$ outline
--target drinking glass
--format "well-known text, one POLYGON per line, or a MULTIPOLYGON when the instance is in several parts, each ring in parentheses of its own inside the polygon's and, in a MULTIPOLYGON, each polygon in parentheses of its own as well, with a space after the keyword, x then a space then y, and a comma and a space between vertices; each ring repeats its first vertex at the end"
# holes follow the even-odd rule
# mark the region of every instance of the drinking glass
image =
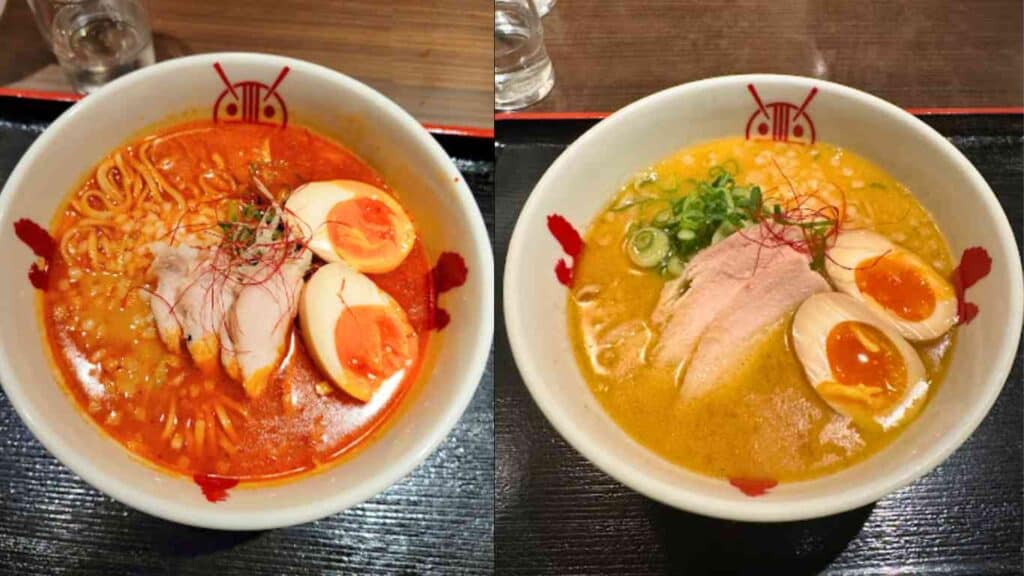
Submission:
POLYGON ((495 0, 495 108, 499 110, 511 110, 526 107, 544 98, 554 86, 554 71, 543 42, 543 33, 540 18, 531 0, 495 0))
POLYGON ((546 16, 555 5, 558 0, 534 0, 535 6, 540 17, 546 16))
POLYGON ((27 0, 42 34, 49 43, 63 71, 76 90, 81 93, 89 93, 117 77, 154 62, 155 58, 147 11, 141 0, 27 0))

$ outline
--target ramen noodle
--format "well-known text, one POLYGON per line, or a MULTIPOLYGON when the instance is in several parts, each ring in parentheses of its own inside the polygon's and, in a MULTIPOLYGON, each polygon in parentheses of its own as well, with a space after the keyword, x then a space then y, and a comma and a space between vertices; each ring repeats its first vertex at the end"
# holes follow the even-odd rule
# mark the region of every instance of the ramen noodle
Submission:
POLYGON ((40 298, 49 349, 68 391, 89 418, 130 451, 165 470, 190 475, 212 475, 248 481, 278 478, 317 469, 362 444, 393 415, 419 374, 430 338, 435 296, 427 250, 420 241, 414 223, 378 173, 347 149, 305 128, 197 121, 159 130, 110 152, 71 194, 51 225, 57 248, 48 268, 48 288, 40 298))

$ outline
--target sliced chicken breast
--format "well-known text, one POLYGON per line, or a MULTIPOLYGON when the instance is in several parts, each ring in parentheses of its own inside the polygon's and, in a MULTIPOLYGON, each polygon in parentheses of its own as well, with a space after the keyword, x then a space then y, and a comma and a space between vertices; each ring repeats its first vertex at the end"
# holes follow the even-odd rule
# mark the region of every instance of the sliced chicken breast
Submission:
POLYGON ((661 328, 661 336, 653 357, 656 364, 686 367, 703 332, 719 314, 730 306, 733 300, 757 272, 771 266, 785 251, 795 254, 789 247, 774 248, 764 247, 759 241, 762 232, 755 226, 736 233, 699 253, 689 263, 681 276, 665 285, 652 317, 654 324, 661 328))
POLYGON ((233 341, 230 335, 229 325, 230 311, 229 315, 222 324, 218 335, 219 337, 221 349, 220 354, 221 364, 228 376, 234 380, 241 382, 242 378, 241 369, 239 365, 233 341))
POLYGON ((173 247, 161 242, 148 246, 154 258, 147 274, 157 282, 154 291, 143 291, 144 297, 148 299, 159 336, 169 350, 176 353, 180 351, 180 344, 183 333, 181 324, 177 311, 177 302, 190 272, 199 263, 200 251, 186 245, 173 247))
POLYGON ((246 285, 240 290, 228 317, 227 328, 245 391, 251 397, 259 396, 269 382, 271 376, 283 357, 296 313, 304 275, 310 266, 311 254, 307 249, 300 256, 286 262, 275 270, 262 273, 258 270, 250 275, 261 280, 246 285))
POLYGON ((740 368, 761 335, 767 334, 767 328, 775 324, 812 294, 829 291, 830 287, 823 277, 811 270, 806 257, 788 248, 782 248, 770 263, 759 267, 751 279, 743 285, 705 328, 687 367, 681 388, 682 397, 690 399, 699 397, 710 391, 729 373, 740 368))
POLYGON ((176 308, 185 337, 186 345, 196 365, 205 372, 216 371, 221 350, 220 343, 221 330, 227 314, 231 308, 238 286, 226 261, 226 257, 216 253, 211 254, 207 253, 201 262, 191 270, 182 289, 176 308))

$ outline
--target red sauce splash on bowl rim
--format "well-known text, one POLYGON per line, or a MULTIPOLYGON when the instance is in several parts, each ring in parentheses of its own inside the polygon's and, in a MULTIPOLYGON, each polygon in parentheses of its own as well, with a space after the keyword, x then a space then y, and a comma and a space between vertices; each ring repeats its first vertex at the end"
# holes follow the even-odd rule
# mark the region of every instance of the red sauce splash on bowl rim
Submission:
MULTIPOLYGON (((463 257, 459 253, 445 251, 441 254, 431 271, 431 275, 434 288, 435 297, 465 284, 468 277, 468 268, 463 257)), ((439 306, 435 306, 432 327, 436 332, 442 330, 450 323, 451 317, 449 313, 439 306)))
POLYGON ((461 286, 465 284, 468 276, 468 269, 463 258, 460 254, 453 252, 443 252, 439 257, 431 273, 433 278, 435 290, 437 294, 441 294, 461 286))
POLYGON ((778 485, 778 481, 770 478, 736 478, 730 477, 728 480, 730 484, 738 489, 744 494, 750 497, 757 497, 765 494, 771 489, 778 485))
POLYGON ((978 245, 964 250, 959 264, 952 274, 952 281, 957 299, 957 325, 965 325, 969 323, 977 316, 979 309, 977 304, 966 300, 966 290, 974 285, 991 272, 992 264, 992 259, 986 250, 978 245))
POLYGON ((580 234, 568 220, 559 214, 549 214, 547 218, 547 226, 549 231, 560 245, 564 253, 571 258, 571 265, 564 258, 557 261, 555 268, 556 277, 560 283, 567 287, 572 287, 575 277, 575 268, 579 257, 582 253, 585 245, 580 234))
POLYGON ((193 475, 193 480, 200 488, 204 496, 209 502, 214 503, 225 501, 228 497, 228 491, 239 484, 239 479, 235 478, 198 473, 193 475))
POLYGON ((56 242, 47 229, 30 219, 22 218, 14 222, 14 230, 17 237, 32 250, 33 254, 42 261, 33 263, 28 272, 29 281, 37 289, 46 291, 49 283, 49 265, 56 250, 56 242))

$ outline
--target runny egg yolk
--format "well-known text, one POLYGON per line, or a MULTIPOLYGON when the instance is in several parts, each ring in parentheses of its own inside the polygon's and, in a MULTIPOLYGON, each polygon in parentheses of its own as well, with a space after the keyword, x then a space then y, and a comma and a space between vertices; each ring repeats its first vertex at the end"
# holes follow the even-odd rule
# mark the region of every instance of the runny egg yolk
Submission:
POLYGON ((855 270, 855 280, 860 292, 870 297, 887 310, 902 319, 915 322, 925 320, 931 316, 936 306, 936 297, 933 287, 922 271, 910 261, 902 258, 897 254, 888 254, 862 261, 855 270))
POLYGON ((907 375, 906 362, 894 343, 879 329, 869 324, 856 321, 845 321, 837 324, 831 329, 826 339, 826 351, 833 378, 849 392, 856 390, 857 394, 843 394, 852 397, 860 396, 866 400, 902 391, 906 385, 907 375))
POLYGON ((386 261, 396 258, 401 259, 402 247, 396 231, 396 223, 400 218, 390 206, 376 199, 365 197, 357 197, 336 203, 329 212, 326 223, 329 240, 340 257, 357 261, 386 261))
POLYGON ((336 351, 341 365, 351 373, 363 379, 374 391, 381 383, 411 364, 417 354, 417 336, 408 321, 399 315, 397 311, 385 306, 353 306, 345 309, 336 322, 334 334, 336 351))

